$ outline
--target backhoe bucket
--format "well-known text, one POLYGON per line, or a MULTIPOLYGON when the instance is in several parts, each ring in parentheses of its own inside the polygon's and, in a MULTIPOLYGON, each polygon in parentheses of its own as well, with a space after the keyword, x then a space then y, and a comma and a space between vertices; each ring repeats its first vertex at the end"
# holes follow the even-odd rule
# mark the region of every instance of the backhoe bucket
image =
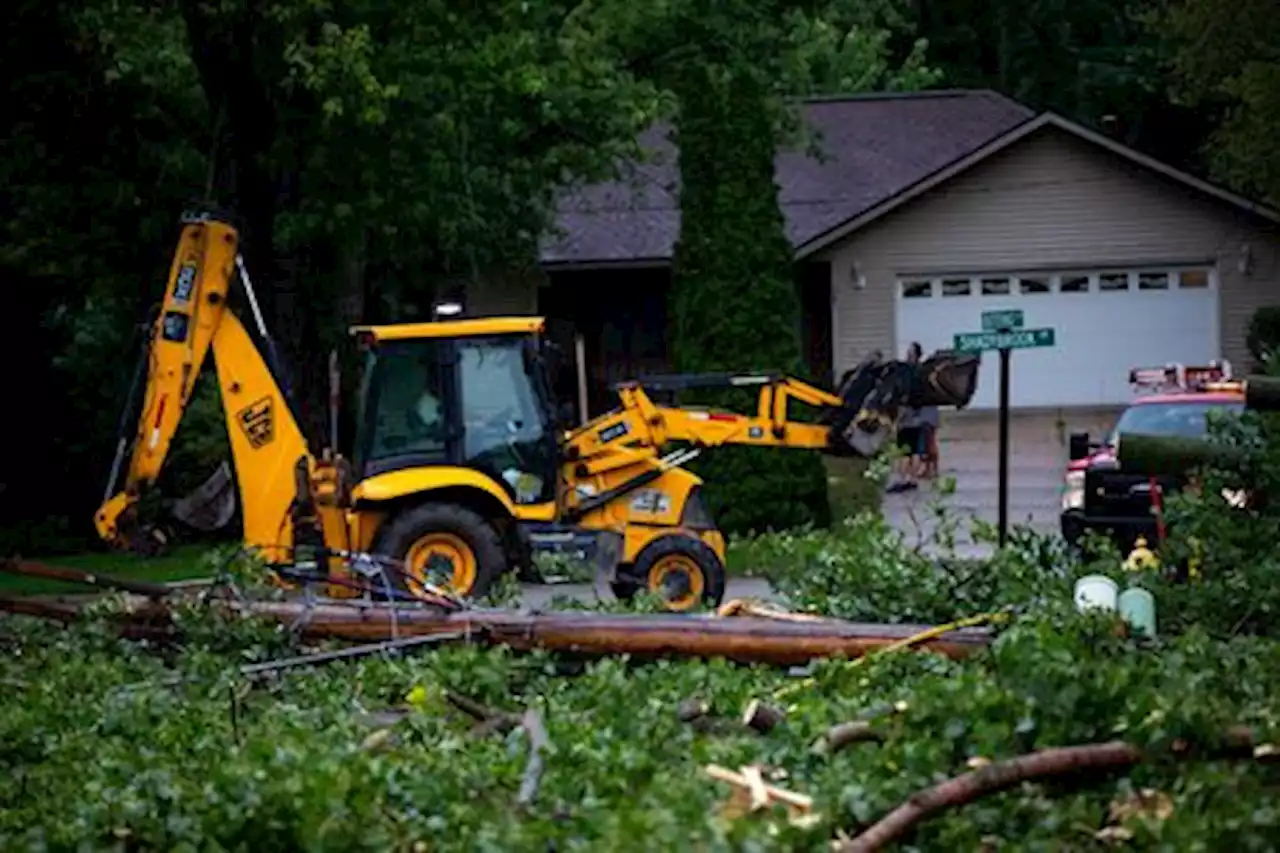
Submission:
POLYGON ((207 480, 188 495, 174 502, 170 510, 174 517, 193 528, 205 532, 211 532, 225 527, 233 518, 236 506, 236 501, 232 473, 228 463, 224 461, 207 480))

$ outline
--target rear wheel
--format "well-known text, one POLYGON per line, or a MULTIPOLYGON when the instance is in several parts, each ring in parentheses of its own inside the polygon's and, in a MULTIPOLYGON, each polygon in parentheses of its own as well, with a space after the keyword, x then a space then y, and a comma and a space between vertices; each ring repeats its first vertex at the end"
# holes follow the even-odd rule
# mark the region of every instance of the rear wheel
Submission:
POLYGON ((661 597, 670 611, 687 611, 704 604, 714 607, 719 605, 724 597, 726 580, 724 567, 714 551, 702 541, 688 535, 674 534, 661 537, 644 547, 638 556, 631 573, 641 587, 661 597))
POLYGON ((378 537, 377 553, 404 562, 401 571, 391 573, 393 586, 414 595, 422 595, 425 583, 446 589, 459 596, 478 597, 487 594, 495 582, 506 570, 506 560, 498 533, 483 517, 468 508, 453 504, 428 503, 406 509, 389 522, 378 537))

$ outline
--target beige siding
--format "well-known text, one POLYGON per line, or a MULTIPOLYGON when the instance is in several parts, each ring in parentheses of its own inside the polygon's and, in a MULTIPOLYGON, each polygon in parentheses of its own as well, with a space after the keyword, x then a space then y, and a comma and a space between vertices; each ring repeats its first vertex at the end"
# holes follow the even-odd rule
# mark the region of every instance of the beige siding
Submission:
POLYGON ((1247 356, 1244 344, 1245 325, 1256 306, 1280 303, 1280 232, 1238 211, 1051 127, 1032 135, 863 229, 819 257, 832 261, 835 368, 846 369, 874 348, 899 355, 904 343, 894 340, 895 277, 900 274, 939 272, 1011 272, 1049 267, 1202 263, 1214 264, 1221 290, 1220 336, 1225 356, 1243 367, 1247 356), (1245 245, 1252 259, 1249 273, 1238 270, 1245 245), (860 272, 866 286, 854 287, 860 272))

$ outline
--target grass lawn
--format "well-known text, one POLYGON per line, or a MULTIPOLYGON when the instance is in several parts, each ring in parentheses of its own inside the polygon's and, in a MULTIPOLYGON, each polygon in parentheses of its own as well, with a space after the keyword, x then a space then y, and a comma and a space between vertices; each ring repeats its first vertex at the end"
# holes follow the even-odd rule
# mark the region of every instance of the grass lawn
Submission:
MULTIPOLYGON (((209 549, 202 545, 188 545, 175 548, 172 552, 158 557, 146 558, 119 552, 101 552, 46 558, 31 557, 31 561, 56 566, 115 575, 144 581, 165 582, 201 577, 209 573, 208 565, 201 559, 209 549)), ((39 595, 80 594, 94 592, 92 587, 37 578, 0 573, 0 595, 39 595)))

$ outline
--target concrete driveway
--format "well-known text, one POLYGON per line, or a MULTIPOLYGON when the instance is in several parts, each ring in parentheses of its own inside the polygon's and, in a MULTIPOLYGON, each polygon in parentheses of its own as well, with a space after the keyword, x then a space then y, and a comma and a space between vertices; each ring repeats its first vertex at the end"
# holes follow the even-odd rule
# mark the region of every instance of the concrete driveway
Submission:
MULTIPOLYGON (((886 517, 906 538, 909 544, 921 543, 931 552, 938 550, 931 545, 938 527, 931 506, 942 505, 949 516, 961 521, 957 536, 958 556, 976 557, 989 555, 992 547, 974 542, 970 532, 973 517, 996 525, 998 519, 998 418, 995 412, 945 412, 940 434, 940 477, 955 477, 956 491, 942 499, 930 481, 922 481, 919 490, 885 494, 883 506, 886 517)), ((1012 412, 1010 418, 1009 525, 1026 524, 1040 532, 1055 536, 1059 531, 1060 490, 1067 461, 1069 435, 1076 431, 1087 431, 1096 438, 1111 425, 1119 409, 1101 409, 1012 412)))

